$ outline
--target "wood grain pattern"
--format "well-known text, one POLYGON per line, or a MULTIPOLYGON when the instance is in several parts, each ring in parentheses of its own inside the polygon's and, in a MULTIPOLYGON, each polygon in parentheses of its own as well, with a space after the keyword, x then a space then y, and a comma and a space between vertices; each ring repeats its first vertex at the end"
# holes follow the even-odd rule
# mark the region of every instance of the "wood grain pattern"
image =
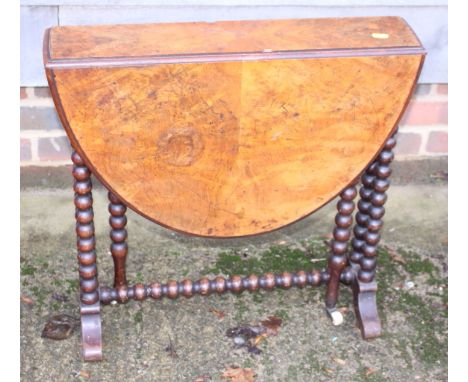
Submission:
POLYGON ((405 21, 398 17, 367 17, 357 18, 266 20, 236 21, 156 24, 83 26, 64 26, 52 28, 50 34, 50 59, 128 57, 188 54, 208 54, 254 52, 319 50, 369 48, 410 47, 419 47, 420 43, 405 21))
POLYGON ((94 171, 124 203, 150 219, 174 229, 198 235, 222 237, 255 234, 279 228, 309 214, 330 200, 358 176, 377 153, 394 128, 410 94, 422 60, 422 55, 393 56, 357 57, 244 62, 208 63, 121 68, 56 69, 48 73, 56 99, 63 110, 62 119, 73 144, 82 153, 94 171))

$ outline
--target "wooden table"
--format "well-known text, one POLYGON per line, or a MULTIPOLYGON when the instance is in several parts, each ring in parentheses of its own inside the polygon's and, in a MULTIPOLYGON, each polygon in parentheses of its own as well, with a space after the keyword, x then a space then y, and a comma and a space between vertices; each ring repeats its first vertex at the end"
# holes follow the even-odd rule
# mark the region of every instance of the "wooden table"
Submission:
POLYGON ((376 249, 379 242, 397 125, 414 88, 425 54, 420 42, 403 19, 395 17, 274 20, 126 25, 55 27, 47 30, 44 40, 44 63, 55 106, 74 150, 72 154, 76 213, 76 227, 81 296, 82 341, 85 360, 102 360, 100 304, 153 298, 201 295, 249 290, 327 285, 326 308, 336 325, 343 319, 336 309, 339 282, 351 285, 354 291, 356 316, 364 338, 377 337, 381 332, 375 298, 376 249), (165 227, 189 234, 211 237, 235 237, 260 234, 281 228, 308 215, 339 195, 328 269, 321 271, 310 269, 290 273, 206 278, 196 281, 186 280, 127 285, 125 265, 128 250, 125 212, 127 207, 165 227), (109 189, 111 251, 115 267, 115 282, 112 288, 98 286, 91 188, 91 173, 109 189), (353 214, 358 183, 360 199, 353 230, 353 214))

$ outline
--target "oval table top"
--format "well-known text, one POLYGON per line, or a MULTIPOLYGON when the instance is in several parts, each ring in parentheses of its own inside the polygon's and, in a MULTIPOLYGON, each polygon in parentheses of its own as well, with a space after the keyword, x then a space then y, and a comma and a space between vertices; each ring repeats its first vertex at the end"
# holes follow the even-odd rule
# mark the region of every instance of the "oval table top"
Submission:
MULTIPOLYGON (((140 61, 135 57, 116 63, 94 53, 89 38, 85 38, 80 54, 68 53, 76 62, 66 62, 66 36, 57 37, 56 30, 53 46, 46 35, 45 54, 46 70, 57 110, 73 146, 82 156, 95 175, 127 205, 147 218, 172 229, 201 236, 228 237, 258 234, 282 227, 308 215, 335 197, 342 189, 355 180, 378 153, 385 141, 394 131, 412 91, 424 58, 423 49, 415 50, 415 40, 408 38, 408 50, 403 46, 363 50, 358 47, 339 53, 312 47, 304 57, 304 52, 290 52, 283 56, 246 57, 245 53, 219 59, 199 55, 187 61, 185 55, 166 62, 164 56, 152 56, 155 62, 140 61), (55 61, 51 52, 58 55, 55 61)), ((75 27, 83 36, 86 27, 75 27)), ((347 34, 353 28, 345 22, 347 34)), ((108 39, 107 46, 117 47, 108 39)))

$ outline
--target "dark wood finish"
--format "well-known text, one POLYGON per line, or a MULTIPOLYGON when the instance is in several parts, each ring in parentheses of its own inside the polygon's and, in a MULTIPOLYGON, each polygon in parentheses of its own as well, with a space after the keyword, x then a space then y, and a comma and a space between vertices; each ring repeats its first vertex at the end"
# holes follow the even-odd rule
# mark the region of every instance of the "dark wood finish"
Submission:
POLYGON ((378 313, 376 297, 377 285, 375 281, 371 282, 363 282, 356 278, 353 283, 352 289, 353 287, 354 304, 357 326, 361 329, 361 334, 364 339, 369 339, 378 337, 382 334, 381 324, 378 313))
POLYGON ((354 199, 357 194, 357 188, 353 185, 344 190, 340 195, 340 199, 337 205, 338 212, 335 218, 336 227, 333 232, 333 239, 331 243, 331 253, 328 264, 328 270, 330 277, 328 282, 325 300, 326 307, 328 311, 335 309, 338 296, 338 291, 341 274, 348 262, 347 256, 348 244, 351 233, 351 228, 353 221, 353 214, 355 207, 354 199))
POLYGON ((352 285, 357 323, 364 338, 376 337, 382 332, 376 303, 375 269, 377 249, 389 180, 397 124, 407 104, 422 66, 425 53, 416 36, 402 19, 393 17, 303 20, 278 20, 79 27, 56 27, 47 31, 44 41, 44 65, 56 108, 73 147, 73 168, 78 242, 83 350, 85 361, 102 359, 100 304, 125 303, 130 300, 170 298, 284 288, 327 285, 325 305, 335 325, 343 320, 336 308, 340 283, 352 285), (125 270, 128 249, 125 212, 127 207, 164 226, 195 235, 214 237, 246 236, 278 229, 309 214, 340 194, 328 269, 210 278, 127 285, 125 270), (115 270, 114 287, 98 287, 91 191, 91 171, 108 188, 111 248, 115 270), (359 177, 362 182, 351 253, 348 249, 359 177))
POLYGON ((93 207, 91 174, 79 154, 73 152, 72 156, 73 168, 72 172, 74 177, 74 202, 76 209, 75 215, 76 221, 77 245, 78 252, 77 256, 79 265, 80 286, 82 343, 83 356, 86 361, 98 361, 102 359, 102 348, 101 329, 99 287, 97 275, 93 214, 93 207))
POLYGON ((387 199, 386 191, 389 187, 390 183, 388 178, 391 172, 390 164, 394 156, 391 150, 393 149, 396 143, 396 138, 393 136, 386 141, 384 148, 379 155, 377 160, 371 165, 368 171, 374 176, 372 184, 372 191, 368 197, 365 207, 366 214, 362 216, 365 226, 364 243, 361 248, 362 256, 359 261, 360 267, 358 274, 359 280, 363 282, 372 282, 375 275, 375 271, 377 251, 377 245, 380 239, 379 232, 383 224, 382 219, 385 213, 384 204, 387 199))
POLYGON ((199 295, 206 296, 213 293, 222 294, 227 292, 240 293, 244 291, 255 292, 260 289, 269 290, 276 288, 288 289, 292 287, 302 288, 308 286, 312 286, 316 287, 328 282, 330 276, 327 270, 320 271, 316 270, 307 271, 302 270, 295 272, 284 272, 280 274, 267 273, 261 276, 253 274, 246 276, 233 275, 228 278, 218 276, 213 279, 205 278, 195 281, 186 279, 179 282, 175 280, 170 280, 165 283, 154 282, 148 285, 138 284, 125 288, 118 288, 100 287, 100 298, 102 303, 107 304, 114 302, 122 303, 132 299, 141 301, 149 297, 155 299, 159 299, 165 297, 173 299, 183 296, 189 298, 197 294, 199 295))
POLYGON ((109 223, 111 227, 110 236, 112 243, 110 249, 113 258, 115 275, 114 276, 114 287, 119 287, 126 286, 127 284, 125 265, 128 251, 127 236, 127 231, 125 228, 127 221, 125 214, 126 210, 126 206, 120 202, 120 201, 112 192, 108 192, 108 197, 110 202, 108 208, 110 214, 109 223))
POLYGON ((377 284, 374 280, 377 257, 377 246, 380 240, 380 233, 383 223, 382 219, 385 213, 384 204, 387 198, 386 192, 390 185, 389 177, 391 173, 390 164, 394 157, 392 150, 396 144, 395 134, 387 140, 382 150, 375 161, 368 168, 362 178, 362 186, 360 191, 361 199, 358 204, 359 212, 356 216, 356 225, 354 229, 353 250, 349 259, 356 273, 353 285, 354 301, 357 323, 360 328, 363 338, 367 339, 381 336, 381 325, 378 313, 376 299, 377 284))

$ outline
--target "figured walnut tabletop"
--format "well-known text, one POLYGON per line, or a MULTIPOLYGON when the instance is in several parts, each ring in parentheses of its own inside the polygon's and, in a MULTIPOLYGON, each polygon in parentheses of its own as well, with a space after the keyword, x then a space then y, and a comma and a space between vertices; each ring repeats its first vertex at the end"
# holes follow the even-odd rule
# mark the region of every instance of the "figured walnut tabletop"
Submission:
POLYGON ((335 19, 240 21, 209 23, 56 27, 48 30, 44 47, 45 66, 52 94, 62 122, 74 147, 95 175, 128 206, 155 222, 180 231, 203 236, 226 237, 256 234, 273 230, 303 218, 329 201, 358 177, 378 153, 395 129, 411 93, 423 61, 424 51, 415 35, 402 19, 393 17, 335 19))

